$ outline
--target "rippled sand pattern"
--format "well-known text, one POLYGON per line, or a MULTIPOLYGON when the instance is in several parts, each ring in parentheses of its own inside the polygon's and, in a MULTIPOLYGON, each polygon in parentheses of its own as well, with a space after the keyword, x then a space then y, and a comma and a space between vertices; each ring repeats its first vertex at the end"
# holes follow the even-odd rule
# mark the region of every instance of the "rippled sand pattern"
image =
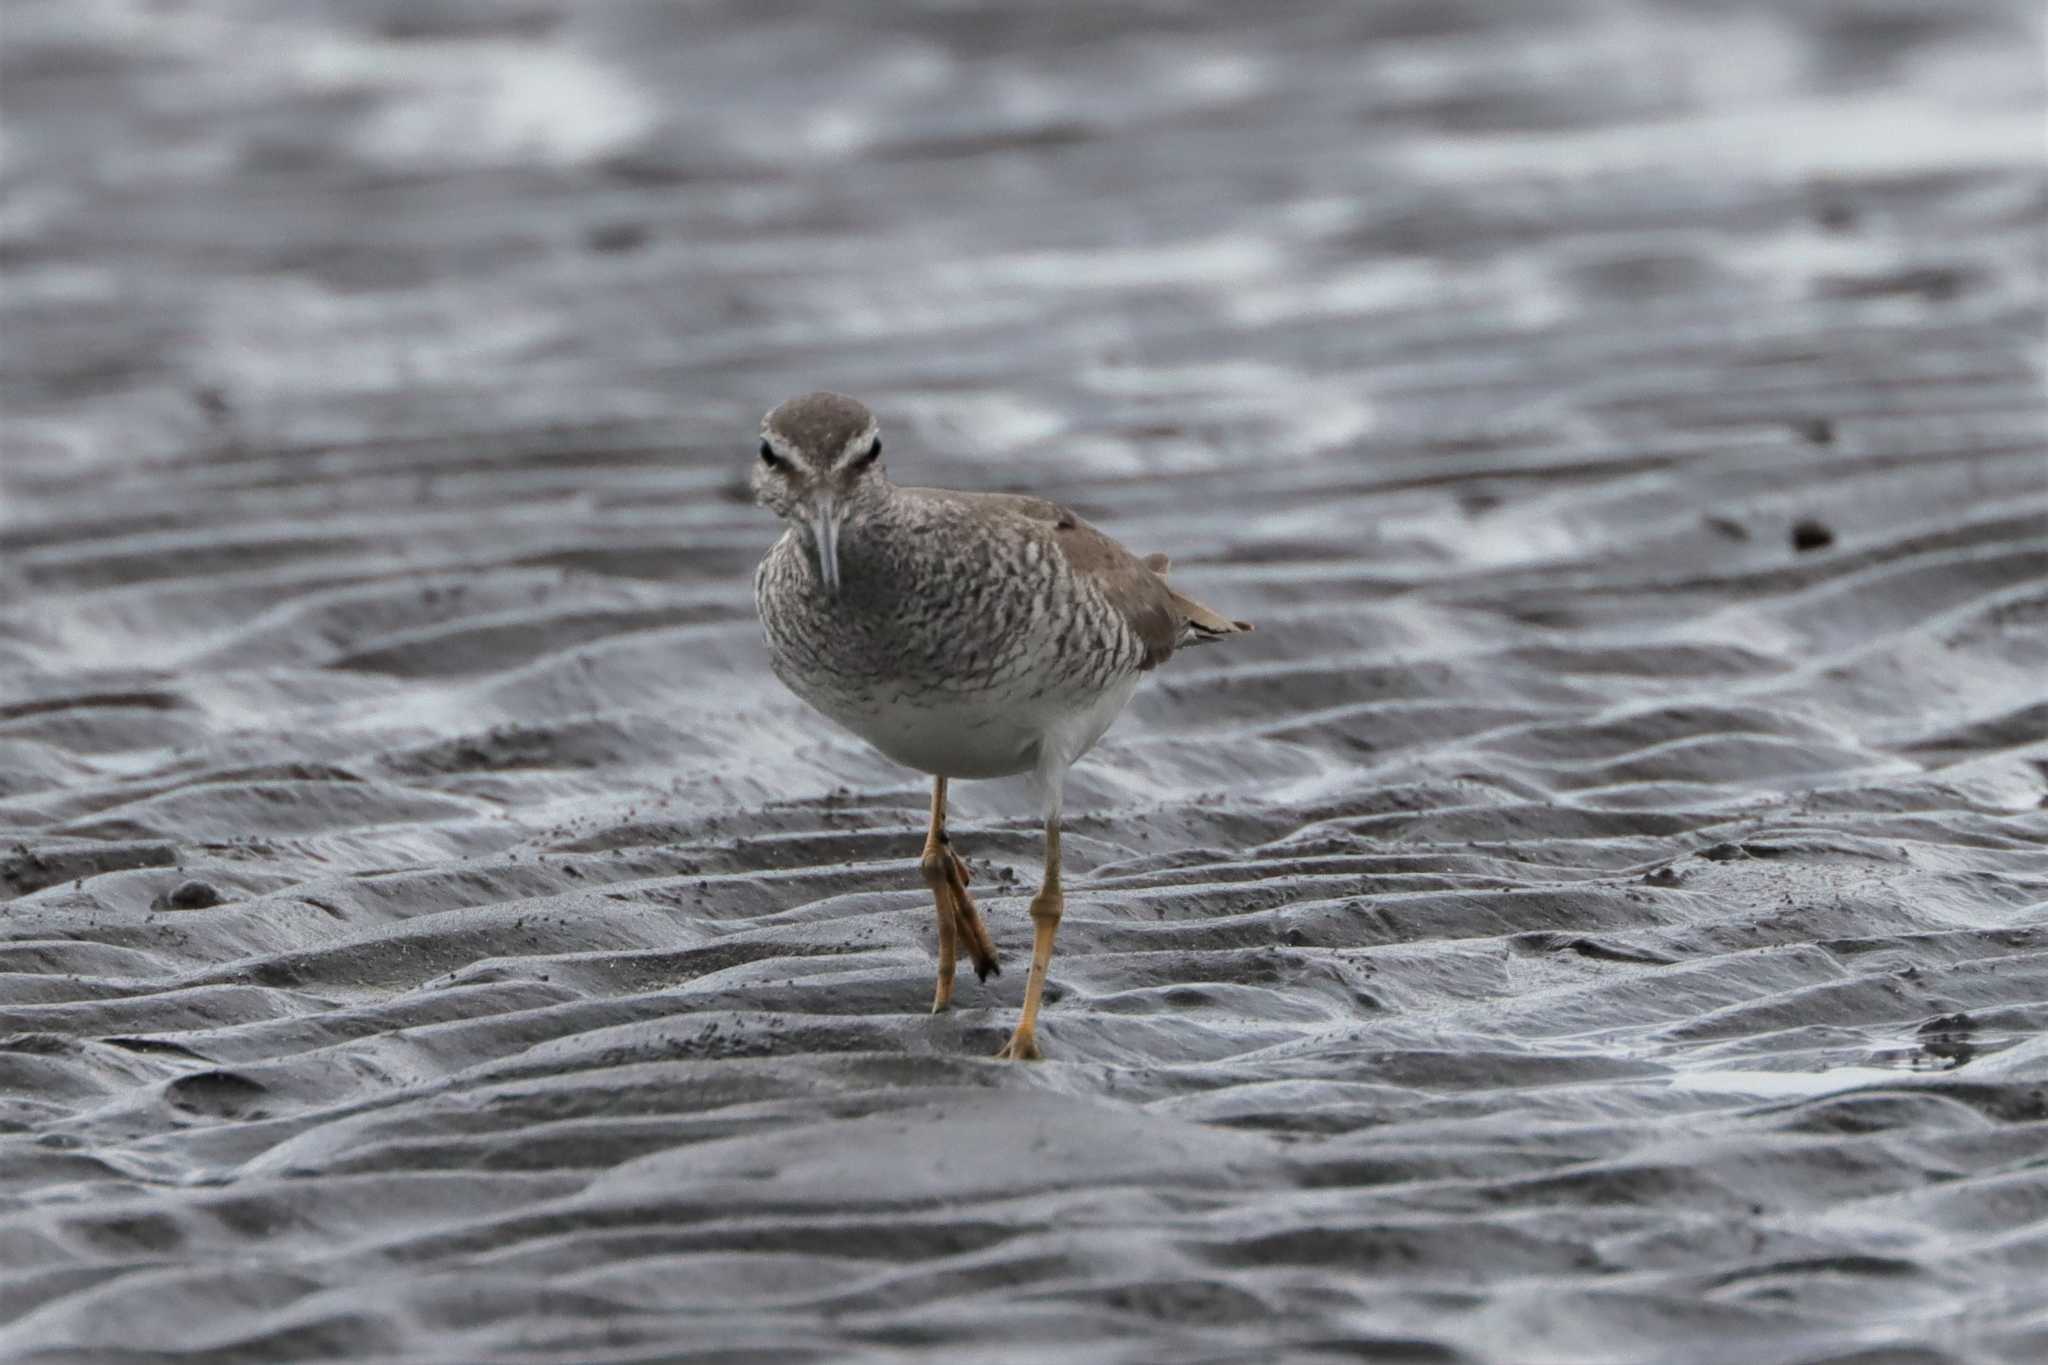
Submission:
MULTIPOLYGON (((0 43, 0 395, 0 1356, 12 1360, 1217 1360, 1979 1362, 2048 1358, 2048 405, 2043 402, 2043 20, 2032 3, 1048 6, 296 3, 165 5, 16 0, 0 43), (1020 1000, 1015 969, 931 1019, 932 913, 915 871, 924 784, 819 722, 768 679, 748 580, 774 529, 740 492, 758 413, 814 385, 860 393, 885 415, 897 478, 1062 497, 1260 631, 1163 669, 1074 780, 1067 910, 1038 1067, 990 1063, 1020 1000)), ((1019 790, 966 784, 955 827, 1002 950, 1020 965, 1038 840, 1019 790)))

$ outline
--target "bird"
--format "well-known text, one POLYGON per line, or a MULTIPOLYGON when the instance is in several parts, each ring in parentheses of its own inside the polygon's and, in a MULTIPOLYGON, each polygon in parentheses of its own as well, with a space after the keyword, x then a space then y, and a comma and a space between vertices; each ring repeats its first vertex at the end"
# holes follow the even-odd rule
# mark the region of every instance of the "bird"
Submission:
POLYGON ((1143 677, 1181 649, 1249 632, 1251 623, 1226 617, 1170 587, 1166 555, 1137 556, 1061 504, 1034 496, 894 485, 885 474, 879 421, 862 401, 822 390, 790 398, 765 414, 749 482, 756 502, 788 524, 755 571, 755 597, 773 672, 797 697, 895 762, 932 777, 929 822, 918 868, 934 902, 939 944, 932 1014, 951 1006, 957 957, 964 949, 981 981, 1001 969, 993 941, 969 890, 970 870, 950 841, 947 825, 948 782, 1031 774, 1043 809, 1043 876, 1029 907, 1034 943, 1020 1018, 997 1058, 1036 1061, 1039 1006, 1063 908, 1060 836, 1066 770, 1101 738, 1143 677))

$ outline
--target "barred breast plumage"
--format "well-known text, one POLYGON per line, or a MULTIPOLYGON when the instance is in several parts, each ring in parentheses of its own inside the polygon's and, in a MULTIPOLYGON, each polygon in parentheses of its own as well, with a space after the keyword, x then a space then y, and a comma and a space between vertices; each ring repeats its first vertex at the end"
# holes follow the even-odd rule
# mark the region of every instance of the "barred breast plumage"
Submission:
MULTIPOLYGON (((1062 540, 1104 537, 1055 505, 1035 499, 902 488, 839 533, 840 592, 828 598, 802 532, 794 528, 773 548, 757 575, 757 601, 777 675, 798 695, 899 762, 935 775, 964 778, 1000 776, 1034 769, 1051 743, 1069 763, 1097 740, 1141 674, 1172 650, 1171 594, 1151 570, 1130 561, 1156 589, 1127 604, 1112 600, 1107 585, 1077 566, 1062 540)), ((1133 574, 1126 591, 1145 585, 1133 574)))

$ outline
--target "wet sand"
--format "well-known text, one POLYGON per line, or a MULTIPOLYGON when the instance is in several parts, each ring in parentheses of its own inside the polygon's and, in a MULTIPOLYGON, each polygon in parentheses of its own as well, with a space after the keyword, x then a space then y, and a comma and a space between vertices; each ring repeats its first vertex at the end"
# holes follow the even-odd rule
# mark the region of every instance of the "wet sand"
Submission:
MULTIPOLYGON (((1298 1360, 1971 1363, 2048 1357, 2048 406, 2043 397, 2043 26, 2032 4, 1201 6, 815 9, 750 5, 85 5, 21 2, 0 41, 0 395, 0 1357, 31 1361, 1298 1360), (767 675, 749 577, 776 529, 740 489, 760 411, 819 385, 859 393, 884 414, 897 478, 1060 497, 1260 631, 1162 669, 1069 786, 1068 898, 1037 1067, 994 1064, 1024 978, 1013 969, 931 1018, 932 912, 915 870, 924 783, 815 719, 767 675)), ((1038 838, 1021 788, 960 786, 955 828, 1001 950, 1021 965, 1038 838)))

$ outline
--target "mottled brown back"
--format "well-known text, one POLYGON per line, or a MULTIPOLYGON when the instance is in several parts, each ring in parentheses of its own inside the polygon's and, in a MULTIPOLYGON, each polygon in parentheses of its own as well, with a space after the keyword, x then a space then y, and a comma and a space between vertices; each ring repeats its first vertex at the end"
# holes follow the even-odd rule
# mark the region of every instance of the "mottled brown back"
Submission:
POLYGON ((1154 556, 1158 569, 1080 518, 1072 510, 1045 499, 1014 494, 950 494, 986 508, 999 508, 1052 525, 1056 544, 1075 573, 1093 582, 1128 624, 1143 648, 1141 672, 1165 662, 1193 631, 1196 639, 1249 630, 1249 623, 1232 622, 1171 590, 1164 578, 1165 556, 1154 556))

